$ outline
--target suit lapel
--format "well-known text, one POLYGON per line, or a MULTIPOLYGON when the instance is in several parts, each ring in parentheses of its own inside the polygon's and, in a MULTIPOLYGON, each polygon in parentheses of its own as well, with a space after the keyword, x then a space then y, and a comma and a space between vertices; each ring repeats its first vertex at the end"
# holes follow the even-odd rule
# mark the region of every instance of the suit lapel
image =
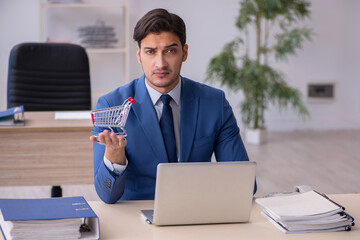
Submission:
MULTIPOLYGON (((137 82, 134 99, 138 102, 132 106, 132 108, 138 120, 146 138, 156 154, 158 159, 160 159, 160 162, 167 162, 167 158, 165 146, 162 137, 161 130, 159 124, 154 107, 145 86, 144 80, 144 76, 139 79, 139 81, 137 82)), ((141 151, 141 149, 138 150, 141 151)))
POLYGON ((182 77, 181 101, 181 116, 180 125, 181 123, 180 129, 181 133, 180 134, 180 162, 187 162, 188 160, 194 139, 197 121, 198 117, 199 99, 195 94, 190 82, 182 77))

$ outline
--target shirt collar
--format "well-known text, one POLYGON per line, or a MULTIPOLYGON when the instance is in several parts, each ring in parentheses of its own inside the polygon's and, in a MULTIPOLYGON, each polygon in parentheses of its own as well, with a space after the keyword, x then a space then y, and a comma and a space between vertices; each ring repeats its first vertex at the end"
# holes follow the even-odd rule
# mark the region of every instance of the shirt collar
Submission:
MULTIPOLYGON (((177 105, 180 106, 181 87, 181 76, 180 79, 178 83, 175 87, 176 88, 172 89, 169 93, 166 94, 170 95, 177 105)), ((162 94, 154 89, 150 86, 147 83, 145 79, 145 85, 152 101, 153 105, 155 106, 162 94)))

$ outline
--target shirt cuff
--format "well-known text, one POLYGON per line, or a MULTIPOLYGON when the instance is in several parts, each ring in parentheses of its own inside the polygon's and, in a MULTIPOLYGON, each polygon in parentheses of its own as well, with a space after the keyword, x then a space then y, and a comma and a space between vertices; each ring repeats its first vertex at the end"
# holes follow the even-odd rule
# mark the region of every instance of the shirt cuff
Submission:
POLYGON ((121 165, 119 164, 113 163, 108 159, 104 156, 104 163, 108 169, 118 175, 122 175, 126 168, 128 164, 128 160, 126 158, 126 163, 125 165, 121 165))

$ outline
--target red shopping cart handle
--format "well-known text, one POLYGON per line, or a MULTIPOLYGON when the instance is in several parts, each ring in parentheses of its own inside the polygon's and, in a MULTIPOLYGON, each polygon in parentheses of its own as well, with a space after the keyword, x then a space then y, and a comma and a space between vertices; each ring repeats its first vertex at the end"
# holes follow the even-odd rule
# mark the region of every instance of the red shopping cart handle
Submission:
POLYGON ((128 100, 133 104, 137 101, 131 97, 129 97, 128 100))
POLYGON ((92 111, 91 114, 92 123, 94 126, 94 117, 92 111))

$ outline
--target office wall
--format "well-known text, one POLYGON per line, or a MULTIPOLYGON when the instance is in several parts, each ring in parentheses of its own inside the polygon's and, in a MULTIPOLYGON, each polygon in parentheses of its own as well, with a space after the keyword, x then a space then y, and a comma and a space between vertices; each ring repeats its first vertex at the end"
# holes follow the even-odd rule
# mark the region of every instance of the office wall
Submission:
POLYGON ((346 39, 345 46, 345 50, 344 63, 346 66, 345 72, 349 75, 346 76, 350 79, 347 90, 345 90, 349 92, 349 97, 345 99, 349 102, 345 103, 348 104, 353 108, 349 110, 348 114, 353 115, 359 126, 360 120, 360 56, 360 50, 359 46, 360 40, 360 28, 356 26, 356 20, 359 15, 360 1, 352 0, 346 2, 345 6, 347 15, 345 14, 346 18, 344 22, 344 28, 346 29, 344 38, 346 39))
POLYGON ((7 82, 8 60, 10 50, 12 46, 20 42, 31 41, 37 40, 39 36, 39 8, 37 0, 21 1, 23 0, 0 0, 0 110, 6 109, 6 92, 7 82))
POLYGON ((359 1, 349 0, 337 1, 339 0, 331 0, 327 1, 311 1, 312 5, 312 16, 311 20, 307 21, 307 25, 313 28, 316 34, 311 42, 306 43, 303 50, 295 57, 291 57, 287 63, 277 64, 284 72, 288 78, 289 83, 306 93, 306 87, 308 83, 315 83, 332 82, 335 86, 335 95, 333 100, 311 100, 305 97, 305 101, 312 117, 308 121, 303 122, 296 118, 296 114, 286 113, 275 110, 268 111, 267 118, 270 128, 275 129, 304 129, 302 128, 315 129, 348 128, 358 128, 360 123, 359 112, 359 71, 357 70, 360 62, 359 55, 359 51, 356 46, 359 39, 360 31, 355 22, 358 17, 356 10, 360 8, 359 1))
MULTIPOLYGON (((299 51, 297 55, 289 58, 288 62, 280 63, 273 62, 273 66, 283 71, 290 85, 299 89, 304 95, 304 100, 312 116, 304 123, 293 110, 281 111, 271 105, 266 114, 267 127, 272 130, 321 129, 345 129, 360 128, 360 89, 359 50, 356 46, 359 41, 360 33, 357 23, 360 18, 357 13, 360 6, 360 2, 356 0, 313 0, 311 9, 312 13, 312 18, 306 22, 306 26, 312 27, 316 33, 313 41, 305 44, 303 50, 299 51), (335 84, 335 98, 327 101, 316 101, 306 98, 307 83, 331 82, 335 84)), ((182 75, 203 82, 205 78, 206 67, 211 57, 219 53, 224 44, 235 38, 238 33, 234 23, 239 7, 238 0, 185 0, 181 1, 171 0, 130 0, 130 29, 132 30, 139 18, 151 8, 162 7, 178 14, 183 18, 187 25, 189 56, 187 62, 183 64, 182 75)), ((8 55, 12 46, 20 42, 39 40, 39 0, 0 0, 0 109, 6 109, 6 90, 8 55)), ((130 77, 135 78, 142 74, 142 70, 136 60, 135 51, 136 45, 131 40, 130 77)), ((238 105, 242 97, 242 93, 233 93, 224 88, 241 127, 238 105)), ((110 76, 116 79, 117 72, 112 70, 104 63, 98 60, 97 64, 103 64, 104 72, 97 73, 96 78, 106 78, 110 76)), ((113 86, 117 86, 118 82, 114 79, 113 86)), ((217 83, 207 83, 219 87, 217 83)))

